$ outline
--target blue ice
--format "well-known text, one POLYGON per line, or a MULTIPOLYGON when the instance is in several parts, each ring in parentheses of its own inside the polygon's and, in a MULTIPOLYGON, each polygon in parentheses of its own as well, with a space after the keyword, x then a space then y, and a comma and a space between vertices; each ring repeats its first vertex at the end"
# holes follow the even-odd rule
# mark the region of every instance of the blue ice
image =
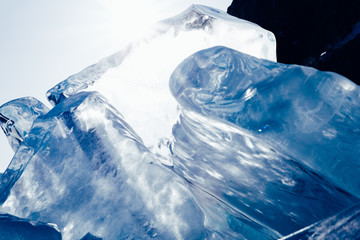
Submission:
MULTIPOLYGON (((0 107, 0 123, 16 153, 6 171, 0 175, 0 238, 15 239, 19 236, 28 240, 27 234, 39 235, 65 239, 275 239, 283 237, 291 239, 321 236, 348 237, 359 236, 359 196, 360 102, 359 86, 337 74, 295 65, 287 65, 257 58, 229 48, 218 46, 197 52, 184 60, 171 75, 169 88, 179 107, 177 122, 172 122, 172 135, 165 145, 171 154, 160 156, 149 149, 122 114, 101 93, 81 91, 86 86, 81 83, 74 93, 65 95, 59 90, 52 100, 57 104, 50 110, 34 98, 23 98, 12 101, 0 107), (326 229, 335 229, 330 234, 326 229)), ((97 75, 91 81, 99 80, 97 75)), ((157 124, 149 122, 150 127, 157 124)))

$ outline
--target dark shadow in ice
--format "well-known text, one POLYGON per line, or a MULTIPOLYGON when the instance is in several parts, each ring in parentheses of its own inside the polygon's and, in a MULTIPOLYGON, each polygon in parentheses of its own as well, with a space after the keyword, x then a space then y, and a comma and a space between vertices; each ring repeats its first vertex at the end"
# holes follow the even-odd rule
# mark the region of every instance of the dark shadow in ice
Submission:
POLYGON ((57 226, 53 224, 47 224, 39 222, 35 222, 25 219, 20 218, 7 214, 0 214, 0 240, 34 240, 32 239, 41 240, 61 240, 62 238, 61 234, 57 228, 57 226))
POLYGON ((249 218, 245 221, 241 221, 245 217, 223 204, 207 193, 208 203, 197 202, 185 181, 170 168, 160 164, 144 146, 141 140, 124 120, 119 112, 110 105, 100 94, 92 92, 82 92, 68 98, 57 105, 45 115, 38 117, 15 155, 10 167, 14 168, 13 164, 21 160, 26 166, 14 175, 12 182, 6 182, 4 176, 1 183, 2 203, 0 210, 15 215, 26 217, 34 221, 53 222, 59 226, 64 239, 79 239, 88 233, 106 239, 132 238, 185 239, 200 239, 237 238, 244 239, 252 237, 275 239, 281 236, 275 231, 249 218))
POLYGON ((280 240, 296 240, 319 239, 360 239, 360 204, 358 204, 344 210, 337 214, 326 219, 320 221, 296 232, 285 237, 280 240))

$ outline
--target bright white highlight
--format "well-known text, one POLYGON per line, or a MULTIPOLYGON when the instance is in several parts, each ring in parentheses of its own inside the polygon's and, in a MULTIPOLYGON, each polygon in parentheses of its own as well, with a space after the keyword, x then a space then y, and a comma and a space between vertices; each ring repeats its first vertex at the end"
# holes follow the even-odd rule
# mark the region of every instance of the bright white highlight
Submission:
MULTIPOLYGON (((215 0, 207 1, 175 0, 171 1, 159 0, 126 1, 106 0, 66 0, 57 2, 40 0, 29 1, 23 0, 15 1, 0 1, 0 31, 3 35, 0 39, 0 69, 4 88, 0 88, 0 106, 10 100, 26 96, 33 96, 50 107, 45 97, 46 91, 55 84, 98 60, 119 50, 129 42, 141 35, 152 25, 159 20, 175 15, 195 3, 204 4, 226 11, 227 7, 231 5, 231 0, 215 0)), ((0 133, 0 172, 4 171, 14 154, 9 145, 4 134, 0 133)))

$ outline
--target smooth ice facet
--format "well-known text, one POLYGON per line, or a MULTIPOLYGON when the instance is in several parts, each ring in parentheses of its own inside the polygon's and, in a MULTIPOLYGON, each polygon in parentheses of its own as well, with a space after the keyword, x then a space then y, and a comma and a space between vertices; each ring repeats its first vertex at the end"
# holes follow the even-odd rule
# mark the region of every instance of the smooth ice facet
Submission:
MULTIPOLYGON (((173 127, 174 141, 172 147, 174 158, 174 170, 194 185, 216 197, 238 212, 267 229, 271 229, 275 232, 286 235, 308 225, 334 214, 350 205, 354 204, 358 199, 344 192, 322 178, 305 166, 288 156, 283 154, 273 146, 249 131, 217 121, 183 109, 178 123, 173 127)), ((193 194, 197 196, 203 192, 198 191, 193 194)))
POLYGON ((333 239, 360 239, 360 205, 358 204, 324 220, 320 221, 294 233, 280 239, 283 240, 294 240, 333 239))
POLYGON ((256 58, 225 47, 214 47, 197 53, 184 60, 173 73, 170 82, 170 89, 177 100, 183 108, 196 112, 209 118, 227 122, 248 130, 257 138, 265 140, 277 151, 285 153, 299 163, 307 165, 318 174, 344 190, 358 197, 360 196, 360 164, 359 160, 360 140, 360 90, 358 86, 349 80, 335 73, 317 71, 312 68, 293 65, 287 65, 256 58))

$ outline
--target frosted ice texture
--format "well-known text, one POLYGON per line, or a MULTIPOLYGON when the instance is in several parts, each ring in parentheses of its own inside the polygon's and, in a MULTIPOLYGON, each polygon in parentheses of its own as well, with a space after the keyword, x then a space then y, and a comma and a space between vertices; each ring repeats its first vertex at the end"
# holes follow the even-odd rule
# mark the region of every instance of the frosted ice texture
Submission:
MULTIPOLYGON (((174 72, 170 81, 170 89, 177 100, 184 109, 246 129, 252 133, 257 139, 261 139, 270 144, 274 150, 286 154, 298 162, 307 166, 321 176, 348 192, 358 197, 360 196, 360 163, 359 159, 360 143, 360 95, 359 86, 347 79, 335 73, 317 71, 316 69, 294 65, 287 65, 256 58, 225 47, 215 47, 195 53, 181 63, 174 72)), ((200 171, 202 167, 198 164, 200 171)))
POLYGON ((28 240, 32 239, 41 240, 62 240, 61 234, 57 228, 54 224, 47 224, 39 222, 35 222, 9 215, 10 214, 0 214, 0 240, 10 240, 14 239, 19 240, 28 240))
POLYGON ((87 68, 55 86, 47 92, 49 100, 56 104, 62 99, 72 95, 81 90, 98 91, 103 95, 120 111, 135 130, 142 138, 146 146, 163 155, 170 154, 166 147, 171 136, 172 125, 176 122, 178 114, 176 108, 177 104, 168 89, 168 81, 172 72, 181 61, 190 55, 202 49, 218 45, 222 45, 262 58, 276 60, 276 43, 273 34, 257 25, 231 16, 224 12, 209 7, 198 5, 193 5, 189 9, 174 17, 162 21, 155 25, 152 32, 148 33, 144 38, 130 44, 126 48, 94 65, 87 68))

